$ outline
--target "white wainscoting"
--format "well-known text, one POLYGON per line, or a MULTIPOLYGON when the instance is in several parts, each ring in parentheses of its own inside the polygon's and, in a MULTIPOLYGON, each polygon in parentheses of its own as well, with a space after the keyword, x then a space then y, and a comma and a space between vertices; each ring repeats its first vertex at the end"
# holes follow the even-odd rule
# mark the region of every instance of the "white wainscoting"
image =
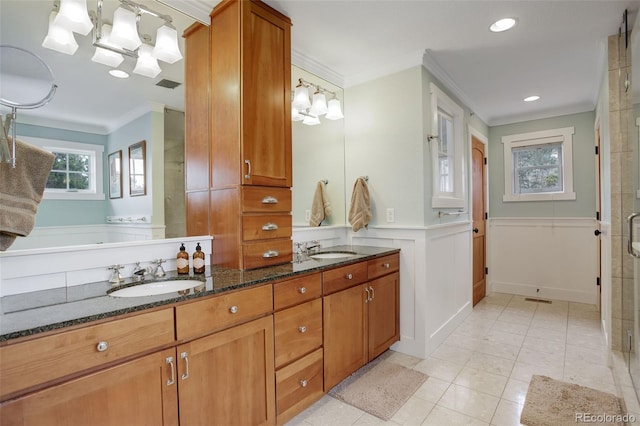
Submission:
POLYGON ((584 218, 494 218, 488 220, 488 255, 487 262, 489 270, 488 280, 490 291, 551 299, 593 304, 597 303, 597 239, 594 234, 596 227, 596 219, 584 218))

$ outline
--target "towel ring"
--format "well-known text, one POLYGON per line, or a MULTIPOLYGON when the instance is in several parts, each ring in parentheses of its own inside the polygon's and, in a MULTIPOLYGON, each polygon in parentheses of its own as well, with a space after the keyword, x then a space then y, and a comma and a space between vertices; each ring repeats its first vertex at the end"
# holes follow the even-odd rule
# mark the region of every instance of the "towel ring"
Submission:
POLYGON ((15 122, 17 114, 17 109, 33 109, 41 107, 51 101, 57 88, 53 79, 53 74, 50 68, 40 57, 22 48, 6 45, 0 45, 0 79, 3 83, 0 87, 0 105, 11 107, 11 113, 6 115, 6 123, 2 123, 2 119, 0 116, 0 158, 12 163, 14 169, 16 162, 15 147, 16 133, 15 122), (8 133, 11 128, 12 144, 11 152, 9 154, 8 133))

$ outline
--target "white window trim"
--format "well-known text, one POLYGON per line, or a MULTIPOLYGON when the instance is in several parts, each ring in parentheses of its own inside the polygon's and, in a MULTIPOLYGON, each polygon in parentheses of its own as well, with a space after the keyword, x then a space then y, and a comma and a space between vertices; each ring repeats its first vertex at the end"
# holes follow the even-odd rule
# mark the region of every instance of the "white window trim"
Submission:
POLYGON ((502 137, 502 141, 504 148, 504 166, 505 192, 503 196, 503 202, 540 201, 569 200, 575 200, 576 196, 573 186, 573 165, 572 155, 573 135, 575 132, 575 127, 568 127, 506 136, 502 137), (557 192, 518 194, 513 194, 513 178, 512 149, 518 147, 539 145, 561 141, 563 146, 562 160, 563 178, 564 186, 562 192, 557 192))
POLYGON ((438 140, 433 137, 430 141, 430 149, 432 160, 432 177, 433 183, 432 208, 463 208, 465 205, 465 171, 464 146, 464 112, 462 108, 434 84, 430 83, 432 122, 432 128, 435 133, 438 128, 438 108, 443 110, 453 117, 454 121, 454 177, 453 182, 454 188, 454 192, 440 192, 439 181, 438 144, 438 140))
POLYGON ((104 147, 100 145, 88 144, 59 140, 31 137, 20 136, 21 140, 39 147, 49 152, 53 152, 57 149, 68 150, 91 151, 95 153, 95 192, 61 192, 44 190, 43 199, 72 200, 104 200, 105 196, 103 186, 103 160, 104 147))

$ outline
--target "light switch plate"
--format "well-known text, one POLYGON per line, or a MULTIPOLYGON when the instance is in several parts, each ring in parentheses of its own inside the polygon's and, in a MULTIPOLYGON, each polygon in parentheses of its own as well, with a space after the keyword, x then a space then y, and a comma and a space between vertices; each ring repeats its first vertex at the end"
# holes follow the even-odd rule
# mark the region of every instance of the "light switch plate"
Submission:
POLYGON ((311 210, 305 210, 305 221, 308 222, 310 221, 311 215, 311 210))
POLYGON ((386 219, 387 223, 393 223, 395 220, 395 215, 394 208, 387 208, 386 211, 386 219))

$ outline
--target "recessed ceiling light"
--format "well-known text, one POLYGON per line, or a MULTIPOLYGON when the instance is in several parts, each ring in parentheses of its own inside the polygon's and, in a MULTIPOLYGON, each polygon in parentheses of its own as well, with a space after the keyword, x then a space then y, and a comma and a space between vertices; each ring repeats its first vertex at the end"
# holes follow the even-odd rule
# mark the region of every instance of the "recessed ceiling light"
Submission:
POLYGON ((129 74, 126 72, 118 69, 114 69, 109 71, 109 74, 113 76, 114 77, 123 79, 129 77, 129 74))
POLYGON ((524 98, 525 103, 526 102, 531 102, 536 101, 540 99, 540 96, 536 95, 535 95, 524 98))
POLYGON ((508 30, 515 26, 517 22, 516 19, 512 18, 505 18, 498 20, 495 22, 490 26, 490 30, 493 32, 500 32, 508 30))

